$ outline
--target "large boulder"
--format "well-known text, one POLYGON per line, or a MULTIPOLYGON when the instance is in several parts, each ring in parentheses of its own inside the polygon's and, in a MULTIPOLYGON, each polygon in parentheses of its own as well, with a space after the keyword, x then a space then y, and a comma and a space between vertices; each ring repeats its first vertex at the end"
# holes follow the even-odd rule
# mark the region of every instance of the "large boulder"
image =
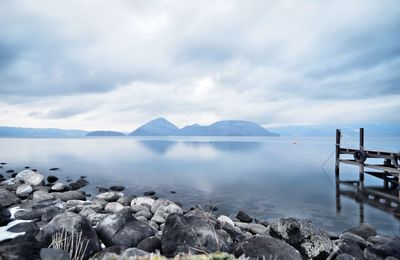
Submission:
POLYGON ((54 217, 48 224, 43 227, 37 236, 38 241, 40 242, 42 247, 48 247, 52 242, 52 236, 56 234, 67 234, 68 237, 73 236, 76 238, 80 236, 80 243, 83 245, 87 243, 87 248, 83 258, 86 259, 90 256, 97 252, 101 250, 100 243, 96 233, 90 224, 87 219, 77 214, 70 212, 60 214, 54 217))
MULTIPOLYGON (((61 200, 52 198, 50 199, 37 201, 33 200, 32 202, 28 203, 22 207, 21 208, 20 210, 15 213, 15 218, 17 219, 30 220, 36 219, 40 219, 42 218, 44 214, 52 212, 54 210, 56 210, 57 214, 62 212, 65 211, 65 205, 61 200)), ((50 218, 47 215, 47 219, 51 219, 54 215, 50 218)))
POLYGON ((161 245, 161 241, 159 237, 153 236, 154 237, 150 237, 146 238, 139 243, 137 247, 137 248, 145 251, 151 253, 162 250, 161 245))
POLYGON ((301 260, 302 258, 299 252, 294 248, 290 245, 280 240, 271 237, 265 236, 257 236, 245 240, 239 243, 236 247, 234 253, 237 258, 243 255, 252 259, 264 259, 297 260, 301 260))
POLYGON ((172 213, 167 217, 161 240, 162 244, 162 250, 165 255, 169 257, 173 257, 179 253, 192 253, 196 254, 201 253, 209 253, 219 251, 224 252, 228 252, 232 243, 230 236, 218 226, 218 221, 210 216, 196 211, 197 212, 190 212, 184 216, 177 213, 172 213))
POLYGON ((270 230, 270 234, 274 237, 282 239, 294 247, 299 250, 303 257, 313 259, 318 259, 325 258, 329 255, 333 248, 333 243, 327 234, 313 225, 311 221, 305 220, 300 220, 293 218, 281 218, 277 222, 271 223, 270 230))
POLYGON ((7 208, 4 208, 0 203, 0 226, 2 226, 6 225, 11 221, 10 216, 11 218, 11 214, 7 208))
POLYGON ((122 245, 130 247, 135 247, 144 239, 155 235, 154 229, 146 222, 135 219, 132 215, 132 210, 126 208, 116 213, 108 216, 101 220, 100 221, 96 229, 97 232, 100 238, 106 246, 122 245))
POLYGON ((360 226, 352 228, 346 231, 355 234, 361 237, 366 240, 370 237, 373 236, 377 235, 376 228, 368 224, 364 223, 360 225, 360 226))
POLYGON ((134 198, 131 202, 131 207, 138 205, 144 206, 146 205, 152 207, 155 201, 155 200, 149 197, 136 197, 138 198, 134 198))
POLYGON ((367 247, 364 251, 364 258, 369 260, 376 259, 396 259, 394 258, 400 259, 400 237, 395 237, 390 240, 390 241, 383 243, 379 243, 367 246, 367 247))
POLYGON ((8 259, 29 260, 40 260, 40 252, 41 248, 40 245, 33 235, 29 234, 24 235, 16 237, 15 239, 10 240, 6 240, 0 243, 0 259, 8 259))
POLYGON ((18 203, 19 201, 18 197, 16 196, 14 192, 11 192, 6 189, 4 189, 0 188, 0 205, 7 207, 14 204, 18 203))
POLYGON ((33 189, 31 185, 27 184, 22 184, 17 188, 16 193, 17 195, 23 197, 27 197, 31 192, 32 194, 33 189))
POLYGON ((22 182, 29 185, 35 185, 33 186, 40 185, 43 181, 43 175, 40 174, 40 173, 30 170, 29 168, 18 173, 15 178, 16 181, 22 182))

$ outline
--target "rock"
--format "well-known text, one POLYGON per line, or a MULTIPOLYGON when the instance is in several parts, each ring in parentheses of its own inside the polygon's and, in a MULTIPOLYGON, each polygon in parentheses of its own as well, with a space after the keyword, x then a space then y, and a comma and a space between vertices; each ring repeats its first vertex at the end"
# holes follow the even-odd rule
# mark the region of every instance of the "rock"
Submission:
POLYGON ((28 234, 21 236, 19 236, 11 240, 6 240, 0 243, 0 259, 7 259, 30 260, 40 260, 40 252, 41 248, 38 242, 32 234, 28 234))
POLYGON ((232 226, 233 227, 235 226, 234 222, 229 217, 224 215, 220 215, 218 218, 219 221, 224 225, 228 224, 232 226))
POLYGON ((364 223, 359 226, 348 230, 346 231, 355 234, 361 237, 366 240, 370 237, 373 236, 377 235, 376 230, 376 228, 368 224, 364 223))
POLYGON ((11 170, 7 170, 6 173, 14 173, 14 170, 10 169, 11 170))
POLYGON ((160 227, 158 224, 153 221, 149 220, 151 221, 148 221, 148 223, 154 230, 158 230, 160 227))
POLYGON ((143 206, 139 205, 132 205, 131 208, 133 213, 136 213, 142 211, 149 210, 148 207, 143 206))
POLYGON ((159 237, 153 236, 154 237, 149 237, 142 240, 137 246, 137 248, 147 252, 152 253, 157 251, 161 251, 161 241, 159 237))
POLYGON ((103 219, 110 215, 111 214, 98 213, 93 210, 93 209, 86 207, 84 207, 79 213, 80 215, 85 217, 89 220, 92 225, 95 225, 103 219))
POLYGON ((120 197, 123 197, 123 193, 120 192, 111 191, 107 192, 101 193, 95 196, 97 198, 103 199, 108 202, 113 202, 117 201, 120 197))
POLYGON ((72 182, 68 184, 71 189, 73 190, 77 190, 81 188, 86 186, 89 182, 86 180, 84 179, 80 179, 75 182, 72 182))
POLYGON ((366 241, 361 237, 355 234, 349 232, 345 232, 338 237, 342 240, 350 240, 354 242, 363 250, 366 248, 369 243, 366 241))
POLYGON ((10 178, 10 179, 2 181, 0 184, 3 185, 7 186, 11 186, 15 184, 15 178, 10 178))
POLYGON ((123 205, 117 202, 109 202, 105 207, 104 211, 111 213, 115 213, 120 211, 125 208, 124 207, 123 205))
POLYGON ((172 257, 180 253, 191 253, 195 254, 199 253, 199 250, 205 253, 209 253, 217 251, 225 252, 229 251, 228 242, 223 234, 216 231, 217 227, 213 225, 219 222, 208 217, 204 214, 200 214, 196 212, 190 212, 184 216, 177 213, 172 213, 167 217, 164 229, 163 229, 161 241, 163 254, 164 254, 168 257, 172 257))
POLYGON ((5 189, 1 189, 0 187, 0 205, 6 207, 10 206, 19 202, 19 200, 17 196, 14 193, 9 191, 5 189))
POLYGON ((145 193, 144 191, 144 196, 152 196, 156 194, 156 192, 154 191, 146 191, 145 193))
POLYGON ((29 233, 35 236, 39 231, 39 229, 37 225, 33 222, 23 222, 12 226, 13 227, 8 228, 7 231, 15 233, 26 232, 24 233, 29 233))
POLYGON ((256 234, 261 235, 265 235, 268 233, 268 229, 264 226, 260 224, 252 223, 250 223, 236 222, 235 225, 236 226, 243 230, 248 231, 253 234, 256 235, 256 234))
POLYGON ((112 191, 118 191, 119 192, 124 190, 126 188, 124 186, 114 185, 115 186, 111 186, 109 189, 112 191))
POLYGON ((393 239, 392 237, 386 236, 382 236, 376 235, 378 236, 372 236, 368 238, 368 242, 375 244, 383 244, 391 242, 393 239))
MULTIPOLYGON (((339 255, 334 259, 337 260, 358 260, 358 259, 352 256, 353 255, 345 254, 341 254, 339 255)), ((361 259, 363 259, 362 257, 361 259)))
POLYGON ((70 260, 70 256, 68 252, 65 251, 60 249, 50 248, 42 248, 40 252, 40 256, 42 260, 70 260))
POLYGON ((249 223, 250 223, 254 220, 251 217, 244 212, 243 211, 239 211, 237 215, 236 214, 236 218, 242 222, 249 223))
POLYGON ((123 259, 127 259, 131 257, 149 257, 150 255, 149 253, 140 249, 136 248, 128 248, 122 253, 121 258, 123 259))
POLYGON ((39 174, 40 173, 27 169, 18 173, 15 178, 17 180, 15 181, 24 182, 25 184, 34 185, 38 185, 42 183, 43 179, 43 175, 39 174))
POLYGON ((135 216, 136 219, 147 223, 148 221, 148 219, 143 216, 139 216, 137 217, 135 216))
POLYGON ((70 200, 66 201, 66 205, 68 209, 69 208, 81 206, 82 208, 86 206, 89 206, 95 204, 91 201, 79 200, 70 200))
POLYGON ((43 212, 37 211, 28 211, 20 210, 22 211, 17 211, 14 215, 15 219, 24 220, 40 220, 42 218, 43 212))
POLYGON ((36 201, 40 201, 52 199, 54 198, 54 194, 49 193, 46 191, 42 190, 38 190, 33 192, 33 200, 36 201))
POLYGON ((290 245, 280 240, 271 237, 263 236, 257 236, 245 240, 237 245, 234 251, 234 255, 237 257, 244 255, 253 259, 266 259, 297 260, 301 260, 302 258, 299 252, 294 248, 290 245))
POLYGON ((333 248, 333 244, 326 233, 319 229, 314 226, 311 221, 305 220, 299 220, 292 218, 282 218, 275 223, 271 223, 270 228, 270 234, 274 237, 284 240, 294 247, 299 250, 302 255, 306 258, 326 258, 330 253, 333 248))
POLYGON ((377 259, 388 259, 388 257, 394 257, 398 259, 400 259, 400 237, 396 237, 391 240, 391 241, 386 243, 369 245, 364 251, 364 258, 368 260, 377 259))
POLYGON ((103 187, 99 187, 98 189, 100 193, 102 193, 110 191, 108 188, 103 187))
POLYGON ((357 243, 352 240, 348 239, 344 239, 344 240, 341 239, 336 242, 336 246, 334 251, 334 255, 346 254, 356 259, 363 259, 363 252, 357 244, 357 243))
POLYGON ((48 183, 53 183, 57 181, 58 179, 59 178, 53 175, 49 175, 47 178, 48 183))
POLYGON ((51 171, 56 171, 60 169, 56 167, 48 169, 51 171))
POLYGON ((25 197, 29 195, 33 190, 31 185, 27 184, 22 184, 17 188, 16 193, 18 196, 25 197))
POLYGON ((140 211, 136 213, 135 212, 135 216, 136 218, 142 216, 148 220, 152 218, 153 215, 152 214, 148 209, 140 211))
POLYGON ((55 192, 51 193, 56 197, 54 198, 58 198, 65 202, 65 201, 74 200, 86 200, 86 197, 84 193, 80 191, 67 191, 65 192, 55 192))
POLYGON ((131 203, 131 207, 135 205, 147 205, 151 207, 154 204, 155 200, 151 198, 147 197, 138 197, 134 199, 133 199, 131 203))
POLYGON ((95 254, 91 259, 92 260, 97 260, 108 259, 104 256, 107 254, 114 253, 117 255, 119 255, 123 253, 127 248, 126 246, 112 246, 103 249, 95 254))
POLYGON ((40 242, 42 247, 47 247, 50 245, 53 235, 57 233, 66 232, 69 236, 72 234, 78 235, 81 231, 81 243, 88 243, 85 253, 83 258, 86 259, 90 256, 97 252, 101 250, 100 243, 98 239, 97 235, 90 224, 87 219, 75 213, 67 212, 56 216, 46 225, 41 229, 37 237, 38 241, 40 242))
POLYGON ((153 228, 148 224, 142 221, 137 220, 133 217, 130 209, 125 208, 117 213, 111 215, 101 220, 97 226, 96 230, 103 243, 107 246, 120 245, 124 245, 130 247, 134 247, 138 245, 140 241, 144 239, 155 235, 153 228))
POLYGON ((42 215, 41 220, 45 222, 48 222, 52 220, 55 216, 64 212, 66 210, 58 207, 49 207, 42 215))
POLYGON ((158 224, 162 224, 165 223, 166 220, 161 216, 159 215, 155 215, 151 218, 151 222, 152 221, 158 224))
POLYGON ((63 191, 64 189, 64 184, 62 183, 55 183, 52 187, 51 185, 51 190, 54 191, 63 191))
POLYGON ((135 197, 131 196, 122 196, 124 197, 120 197, 117 201, 117 202, 122 204, 124 206, 130 206, 131 202, 135 197))
POLYGON ((4 208, 0 203, 0 226, 4 226, 8 224, 11 221, 10 216, 11 218, 11 214, 7 208, 4 208))
MULTIPOLYGON (((37 219, 41 219, 43 218, 43 214, 53 209, 58 213, 63 212, 65 209, 65 205, 61 200, 52 198, 52 199, 43 200, 39 201, 33 201, 30 203, 24 206, 21 210, 16 212, 15 214, 15 218, 18 219, 30 220, 37 219)), ((52 217, 55 215, 51 216, 52 217)), ((48 215, 47 218, 49 217, 48 215)))

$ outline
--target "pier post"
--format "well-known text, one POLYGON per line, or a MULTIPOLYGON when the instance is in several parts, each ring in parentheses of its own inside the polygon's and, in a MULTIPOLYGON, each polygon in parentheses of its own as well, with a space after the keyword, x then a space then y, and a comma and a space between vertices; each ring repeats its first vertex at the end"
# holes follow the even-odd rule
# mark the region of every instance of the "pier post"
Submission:
POLYGON ((339 213, 341 212, 340 193, 340 181, 339 177, 340 171, 339 164, 340 166, 340 149, 341 133, 340 129, 336 129, 336 140, 335 159, 335 176, 336 196, 336 212, 339 213))
MULTIPOLYGON (((360 190, 363 190, 364 188, 364 162, 361 162, 359 168, 359 186, 360 190)), ((360 128, 359 131, 359 147, 360 151, 364 151, 364 128, 360 128)))

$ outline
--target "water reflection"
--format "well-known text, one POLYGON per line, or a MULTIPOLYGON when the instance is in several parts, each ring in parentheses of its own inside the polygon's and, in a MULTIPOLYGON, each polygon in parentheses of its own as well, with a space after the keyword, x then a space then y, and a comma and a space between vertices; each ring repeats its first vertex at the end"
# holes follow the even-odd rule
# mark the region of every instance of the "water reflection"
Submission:
POLYGON ((177 141, 161 140, 139 140, 138 142, 149 150, 156 153, 161 154, 165 154, 173 147, 178 143, 177 141))

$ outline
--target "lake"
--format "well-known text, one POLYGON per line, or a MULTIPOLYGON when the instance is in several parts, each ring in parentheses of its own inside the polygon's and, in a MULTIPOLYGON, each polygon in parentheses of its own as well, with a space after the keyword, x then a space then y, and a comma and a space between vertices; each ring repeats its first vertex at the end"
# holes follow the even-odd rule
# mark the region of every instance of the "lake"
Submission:
MULTIPOLYGON (((288 216, 310 219, 318 226, 331 231, 341 231, 359 224, 361 213, 365 222, 377 226, 379 233, 400 235, 400 223, 398 218, 381 210, 342 196, 340 197, 342 208, 340 212, 336 212, 334 164, 334 138, 239 137, 88 137, 86 138, 0 138, 0 160, 8 163, 0 171, 5 177, 7 169, 22 170, 26 165, 37 169, 44 175, 55 174, 64 183, 68 177, 75 179, 85 175, 90 183, 84 190, 95 195, 97 186, 125 185, 125 194, 141 195, 144 191, 155 190, 158 196, 181 202, 186 207, 198 204, 204 206, 215 205, 219 214, 235 214, 240 208, 253 217, 268 220, 288 216), (59 167, 59 171, 52 172, 47 169, 59 167)), ((365 148, 392 151, 400 151, 400 138, 370 138, 366 137, 365 148)), ((341 167, 342 177, 356 180, 358 176, 358 167, 341 167)), ((357 148, 357 138, 344 138, 342 142, 346 147, 357 148)), ((366 177, 366 184, 382 184, 379 179, 366 177)))

